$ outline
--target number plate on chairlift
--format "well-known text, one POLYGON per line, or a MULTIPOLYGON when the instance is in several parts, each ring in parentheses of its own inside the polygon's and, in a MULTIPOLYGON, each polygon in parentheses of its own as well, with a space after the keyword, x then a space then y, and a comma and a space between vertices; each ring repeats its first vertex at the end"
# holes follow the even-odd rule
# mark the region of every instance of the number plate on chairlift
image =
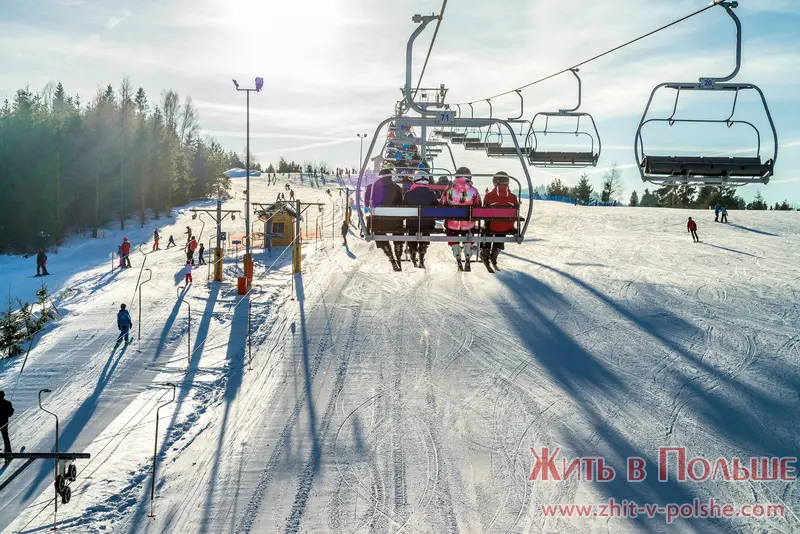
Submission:
POLYGON ((453 125, 455 122, 455 113, 452 111, 436 111, 435 124, 440 125, 453 125))
POLYGON ((700 78, 699 81, 699 85, 701 89, 714 89, 716 86, 716 79, 712 78, 700 78))

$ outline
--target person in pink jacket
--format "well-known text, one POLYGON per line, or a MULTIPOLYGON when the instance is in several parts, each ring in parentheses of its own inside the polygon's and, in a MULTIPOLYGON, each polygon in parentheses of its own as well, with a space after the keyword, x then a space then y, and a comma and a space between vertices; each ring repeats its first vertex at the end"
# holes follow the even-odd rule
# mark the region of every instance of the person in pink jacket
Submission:
MULTIPOLYGON (((472 184, 471 171, 465 167, 461 167, 456 171, 456 175, 452 184, 443 194, 440 201, 441 205, 460 206, 481 206, 481 198, 479 192, 472 184)), ((475 243, 466 243, 448 242, 456 259, 459 271, 470 271, 471 258, 475 251, 475 243), (463 248, 464 263, 462 263, 462 250, 463 248)), ((445 224, 446 234, 452 236, 465 235, 471 232, 477 224, 473 221, 446 220, 445 224)))

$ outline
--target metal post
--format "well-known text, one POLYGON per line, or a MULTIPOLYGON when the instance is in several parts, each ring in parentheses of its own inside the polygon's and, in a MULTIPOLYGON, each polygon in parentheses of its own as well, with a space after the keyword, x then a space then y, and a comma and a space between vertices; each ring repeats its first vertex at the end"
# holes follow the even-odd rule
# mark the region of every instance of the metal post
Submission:
POLYGON ((176 385, 170 382, 165 384, 173 388, 173 395, 171 400, 159 406, 156 413, 156 423, 154 445, 152 480, 151 489, 151 500, 150 513, 147 517, 155 519, 154 510, 154 496, 156 480, 157 455, 158 433, 158 426, 160 409, 174 401, 176 396, 176 385))
POLYGON ((245 253, 245 275, 248 280, 247 284, 249 288, 250 281, 250 277, 247 277, 251 264, 250 219, 250 172, 249 135, 250 131, 249 118, 249 97, 250 91, 246 91, 247 99, 247 122, 246 145, 246 190, 245 223, 246 228, 245 245, 246 250, 245 253))
POLYGON ((251 349, 251 322, 252 302, 248 295, 248 336, 247 340, 248 358, 248 370, 252 370, 251 365, 252 358, 251 349))
MULTIPOLYGON (((38 394, 38 401, 40 409, 55 417, 56 421, 56 427, 55 442, 56 454, 59 453, 59 420, 57 415, 42 407, 41 398, 42 393, 50 393, 51 389, 41 389, 38 394)), ((50 530, 57 531, 57 517, 58 501, 59 495, 57 485, 55 481, 58 475, 58 461, 56 459, 54 473, 54 487, 56 494, 54 500, 55 505, 53 526, 50 530)))
POLYGON ((141 300, 142 296, 141 285, 149 282, 152 278, 152 270, 148 268, 149 269, 145 269, 149 272, 149 278, 139 284, 139 295, 138 318, 137 339, 137 342, 140 342, 141 336, 141 311, 142 307, 141 300))
POLYGON ((301 255, 302 253, 301 242, 299 238, 300 230, 300 220, 302 211, 300 200, 295 200, 295 207, 296 212, 295 223, 295 239, 296 261, 294 266, 292 280, 294 280, 294 274, 301 272, 302 268, 301 255))

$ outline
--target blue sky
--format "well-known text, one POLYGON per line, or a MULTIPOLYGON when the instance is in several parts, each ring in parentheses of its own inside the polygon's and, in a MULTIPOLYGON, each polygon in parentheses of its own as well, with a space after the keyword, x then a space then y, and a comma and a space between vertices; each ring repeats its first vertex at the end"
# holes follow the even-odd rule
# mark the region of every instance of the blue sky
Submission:
MULTIPOLYGON (((251 147, 261 162, 277 161, 280 155, 299 161, 323 161, 335 166, 356 166, 359 148, 357 133, 373 134, 378 123, 391 113, 403 81, 405 45, 413 27, 412 14, 439 12, 439 0, 313 0, 291 2, 283 0, 38 0, 0 0, 3 14, 0 27, 0 98, 27 84, 35 91, 56 80, 88 101, 100 85, 118 84, 124 74, 147 91, 151 102, 158 101, 162 89, 173 88, 182 95, 191 94, 199 109, 203 129, 230 149, 244 150, 244 95, 235 92, 230 78, 244 82, 263 75, 265 90, 251 99, 251 147)), ((675 0, 656 4, 650 0, 454 0, 449 3, 423 86, 448 85, 450 102, 482 99, 561 69, 706 5, 706 0, 675 0)), ((633 164, 633 141, 636 127, 652 87, 663 81, 693 81, 702 76, 725 76, 733 66, 734 26, 719 7, 622 51, 581 68, 585 95, 582 109, 594 115, 604 146, 599 168, 589 172, 597 185, 604 170, 615 161, 624 169, 624 196, 645 189, 633 164)), ((744 64, 736 81, 755 83, 766 93, 780 136, 778 169, 769 186, 746 186, 739 191, 748 200, 759 190, 770 203, 785 199, 800 205, 800 107, 797 103, 800 75, 797 67, 800 19, 800 0, 741 0, 737 11, 744 24, 744 64)), ((752 148, 752 137, 713 129, 701 132, 655 131, 648 136, 657 147, 702 147, 703 154, 752 148)), ((575 99, 575 81, 566 75, 524 91, 525 116, 570 105, 575 99)), ((511 160, 495 160, 456 149, 456 160, 478 172, 493 172, 501 168, 517 174, 511 160)), ((493 101, 497 115, 516 115, 518 99, 513 95, 493 101)), ((687 100, 687 111, 716 111, 725 105, 687 100)), ((761 109, 752 101, 742 102, 738 111, 758 122, 761 109)), ((417 73, 434 26, 419 39, 417 73)), ((549 183, 553 174, 533 169, 535 183, 549 183)), ((566 183, 577 183, 579 173, 562 173, 566 183)))

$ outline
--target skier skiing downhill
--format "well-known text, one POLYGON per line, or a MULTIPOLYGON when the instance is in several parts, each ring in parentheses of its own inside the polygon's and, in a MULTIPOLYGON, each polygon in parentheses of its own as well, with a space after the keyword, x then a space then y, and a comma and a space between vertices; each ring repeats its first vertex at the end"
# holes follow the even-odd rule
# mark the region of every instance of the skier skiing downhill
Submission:
POLYGON ((46 268, 47 258, 44 249, 40 249, 37 255, 36 261, 37 263, 37 275, 35 276, 50 275, 46 268))
MULTIPOLYGON (((404 205, 417 206, 437 206, 439 202, 434 192, 427 187, 430 182, 430 176, 423 171, 417 171, 413 177, 413 184, 411 188, 405 195, 403 201, 404 205)), ((429 232, 435 228, 435 219, 415 219, 406 219, 406 227, 408 231, 408 235, 416 235, 418 232, 424 236, 430 235, 429 232)), ((408 242, 408 247, 413 265, 420 268, 425 268, 424 260, 429 244, 427 241, 415 242, 408 242), (419 254, 419 263, 416 255, 419 254)))
MULTIPOLYGON (((511 207, 516 208, 519 204, 517 197, 510 191, 509 187, 510 179, 506 172, 500 171, 494 175, 493 180, 494 188, 484 197, 484 206, 511 207)), ((497 269, 497 261, 500 251, 504 249, 504 243, 485 243, 481 249, 481 258, 488 270, 497 269)), ((505 236, 514 231, 514 221, 499 221, 489 221, 488 226, 484 232, 486 236, 491 236, 496 237, 505 236)))
POLYGON ((699 238, 697 234, 697 225, 695 221, 690 217, 688 219, 687 228, 688 232, 692 234, 693 242, 700 242, 699 238))
MULTIPOLYGON (((392 170, 384 168, 380 172, 378 180, 365 188, 365 205, 371 208, 378 206, 401 206, 403 202, 402 188, 393 181, 392 170)), ((386 235, 391 234, 404 235, 402 219, 387 219, 383 218, 375 219, 371 214, 367 221, 367 226, 377 235, 386 235)), ((398 241, 394 243, 394 256, 390 241, 380 241, 376 239, 376 246, 382 250, 390 260, 394 271, 401 271, 401 260, 403 249, 403 243, 398 241)))
MULTIPOLYGON (((481 206, 481 200, 479 192, 472 184, 471 171, 465 167, 461 167, 456 172, 455 180, 442 196, 441 205, 464 206, 481 206)), ((448 242, 456 259, 459 271, 470 271, 471 256, 474 252, 474 243, 466 242, 462 244, 455 242, 448 242), (462 250, 465 262, 462 265, 462 250)), ((445 220, 446 234, 450 236, 467 235, 475 226, 475 221, 459 221, 445 220)))
POLYGON ((120 333, 115 346, 118 346, 124 338, 126 345, 130 343, 129 333, 132 328, 132 320, 130 314, 127 310, 124 303, 120 305, 120 309, 117 315, 118 328, 120 333))

